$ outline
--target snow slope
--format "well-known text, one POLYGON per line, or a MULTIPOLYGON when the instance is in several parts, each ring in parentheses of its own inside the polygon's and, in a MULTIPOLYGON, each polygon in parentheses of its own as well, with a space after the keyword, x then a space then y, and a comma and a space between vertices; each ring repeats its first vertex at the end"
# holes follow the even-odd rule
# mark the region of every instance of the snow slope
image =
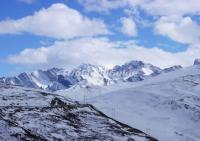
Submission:
POLYGON ((0 84, 0 141, 22 141, 26 140, 31 141, 48 141, 85 140, 90 141, 101 140, 108 141, 112 140, 119 141, 128 141, 132 140, 139 141, 155 141, 157 140, 148 135, 141 131, 131 127, 127 125, 117 121, 107 116, 93 106, 89 104, 80 104, 71 100, 58 95, 53 94, 43 91, 35 89, 30 89, 19 87, 0 84))
POLYGON ((175 72, 164 73, 158 76, 150 78, 140 82, 134 83, 123 83, 123 85, 120 83, 112 86, 112 89, 99 89, 85 88, 84 93, 81 89, 77 89, 66 92, 65 95, 79 100, 81 99, 85 102, 93 104, 107 114, 127 124, 135 127, 146 132, 162 141, 167 141, 171 140, 176 141, 200 141, 200 73, 200 65, 196 65, 191 67, 174 71, 175 72), (87 93, 87 99, 84 100, 84 96, 80 97, 82 92, 86 95, 87 93), (76 96, 72 95, 75 94, 76 96))

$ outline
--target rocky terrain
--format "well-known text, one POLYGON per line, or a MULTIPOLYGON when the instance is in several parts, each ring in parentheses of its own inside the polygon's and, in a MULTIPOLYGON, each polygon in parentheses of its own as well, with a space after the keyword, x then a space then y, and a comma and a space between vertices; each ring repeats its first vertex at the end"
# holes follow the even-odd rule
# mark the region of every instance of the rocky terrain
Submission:
POLYGON ((139 130, 117 121, 107 116, 93 106, 89 104, 82 104, 75 102, 71 100, 58 95, 52 94, 44 91, 13 86, 1 84, 0 87, 0 141, 61 141, 71 140, 90 141, 98 140, 107 141, 105 140, 112 141, 156 141, 156 139, 150 136, 139 130))

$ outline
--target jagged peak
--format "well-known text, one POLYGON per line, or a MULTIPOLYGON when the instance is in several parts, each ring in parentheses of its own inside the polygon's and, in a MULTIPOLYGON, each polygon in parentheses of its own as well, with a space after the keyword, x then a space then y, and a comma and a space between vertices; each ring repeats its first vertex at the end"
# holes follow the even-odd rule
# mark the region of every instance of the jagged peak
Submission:
POLYGON ((143 66, 145 63, 143 61, 135 60, 131 60, 133 61, 128 61, 130 62, 126 63, 123 65, 121 66, 126 66, 130 65, 135 66, 143 66))
POLYGON ((58 68, 54 67, 47 70, 48 71, 52 71, 57 72, 63 70, 62 68, 58 68))
POLYGON ((90 73, 95 71, 102 72, 106 70, 103 66, 88 64, 84 64, 80 65, 72 70, 71 73, 72 74, 79 72, 79 74, 86 73, 90 73))
POLYGON ((108 71, 113 71, 114 69, 114 71, 118 70, 125 69, 128 67, 135 68, 140 68, 144 66, 146 64, 144 62, 137 60, 133 60, 131 61, 130 61, 121 65, 117 65, 115 66, 111 69, 108 71))
POLYGON ((89 68, 105 68, 103 66, 90 64, 82 64, 77 67, 78 68, 86 69, 89 68))
POLYGON ((168 72, 178 70, 179 69, 181 69, 184 68, 180 65, 176 65, 163 69, 164 72, 168 72))
POLYGON ((23 72, 19 74, 18 77, 24 77, 28 78, 30 76, 27 72, 23 72))

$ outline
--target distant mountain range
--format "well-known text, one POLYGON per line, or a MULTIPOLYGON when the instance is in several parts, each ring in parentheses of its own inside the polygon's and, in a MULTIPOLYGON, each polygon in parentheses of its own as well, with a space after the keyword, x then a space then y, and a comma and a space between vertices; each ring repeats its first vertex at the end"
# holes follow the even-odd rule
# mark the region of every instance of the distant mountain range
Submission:
MULTIPOLYGON (((120 66, 116 66, 112 69, 105 69, 104 67, 95 65, 87 64, 83 64, 75 68, 71 71, 68 71, 65 69, 54 68, 46 70, 38 70, 31 73, 28 73, 24 72, 18 75, 19 76, 9 77, 4 77, 0 78, 0 82, 3 83, 11 85, 18 85, 31 88, 40 88, 45 90, 49 90, 53 91, 65 89, 69 88, 75 85, 80 85, 85 87, 93 85, 102 86, 108 85, 122 81, 127 82, 141 81, 150 77, 156 76, 162 73, 165 73, 177 70, 183 68, 180 66, 173 66, 169 68, 162 69, 158 67, 151 64, 148 64, 141 61, 135 61, 135 60, 124 64, 120 66)), ((197 59, 195 63, 199 63, 197 59)))

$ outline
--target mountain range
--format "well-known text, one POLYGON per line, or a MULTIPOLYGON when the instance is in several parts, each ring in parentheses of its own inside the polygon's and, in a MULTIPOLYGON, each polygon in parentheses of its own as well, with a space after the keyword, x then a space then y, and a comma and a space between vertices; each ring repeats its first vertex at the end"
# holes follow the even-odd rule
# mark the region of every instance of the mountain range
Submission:
POLYGON ((192 66, 184 68, 178 65, 163 69, 141 61, 131 61, 122 65, 113 67, 112 69, 105 69, 105 67, 88 64, 84 64, 69 71, 62 69, 54 68, 47 70, 38 70, 31 73, 22 73, 14 77, 0 78, 0 140, 66 140, 83 140, 87 138, 89 140, 119 140, 133 140, 140 141, 153 140, 167 141, 171 140, 180 141, 199 141, 200 117, 200 59, 196 59, 192 66))
POLYGON ((68 71, 65 69, 54 68, 46 70, 37 70, 33 72, 29 73, 25 72, 13 77, 4 77, 0 78, 0 82, 6 84, 15 85, 32 88, 39 88, 41 89, 55 91, 69 88, 75 85, 80 85, 84 87, 93 86, 91 85, 102 86, 106 86, 114 83, 123 82, 128 82, 141 81, 150 77, 156 76, 160 74, 169 72, 177 70, 183 68, 180 66, 173 66, 169 68, 162 69, 151 64, 148 64, 141 61, 135 61, 135 60, 124 64, 120 66, 118 65, 114 67, 111 69, 105 69, 104 67, 95 65, 88 64, 84 64, 79 66, 71 71, 68 71))

